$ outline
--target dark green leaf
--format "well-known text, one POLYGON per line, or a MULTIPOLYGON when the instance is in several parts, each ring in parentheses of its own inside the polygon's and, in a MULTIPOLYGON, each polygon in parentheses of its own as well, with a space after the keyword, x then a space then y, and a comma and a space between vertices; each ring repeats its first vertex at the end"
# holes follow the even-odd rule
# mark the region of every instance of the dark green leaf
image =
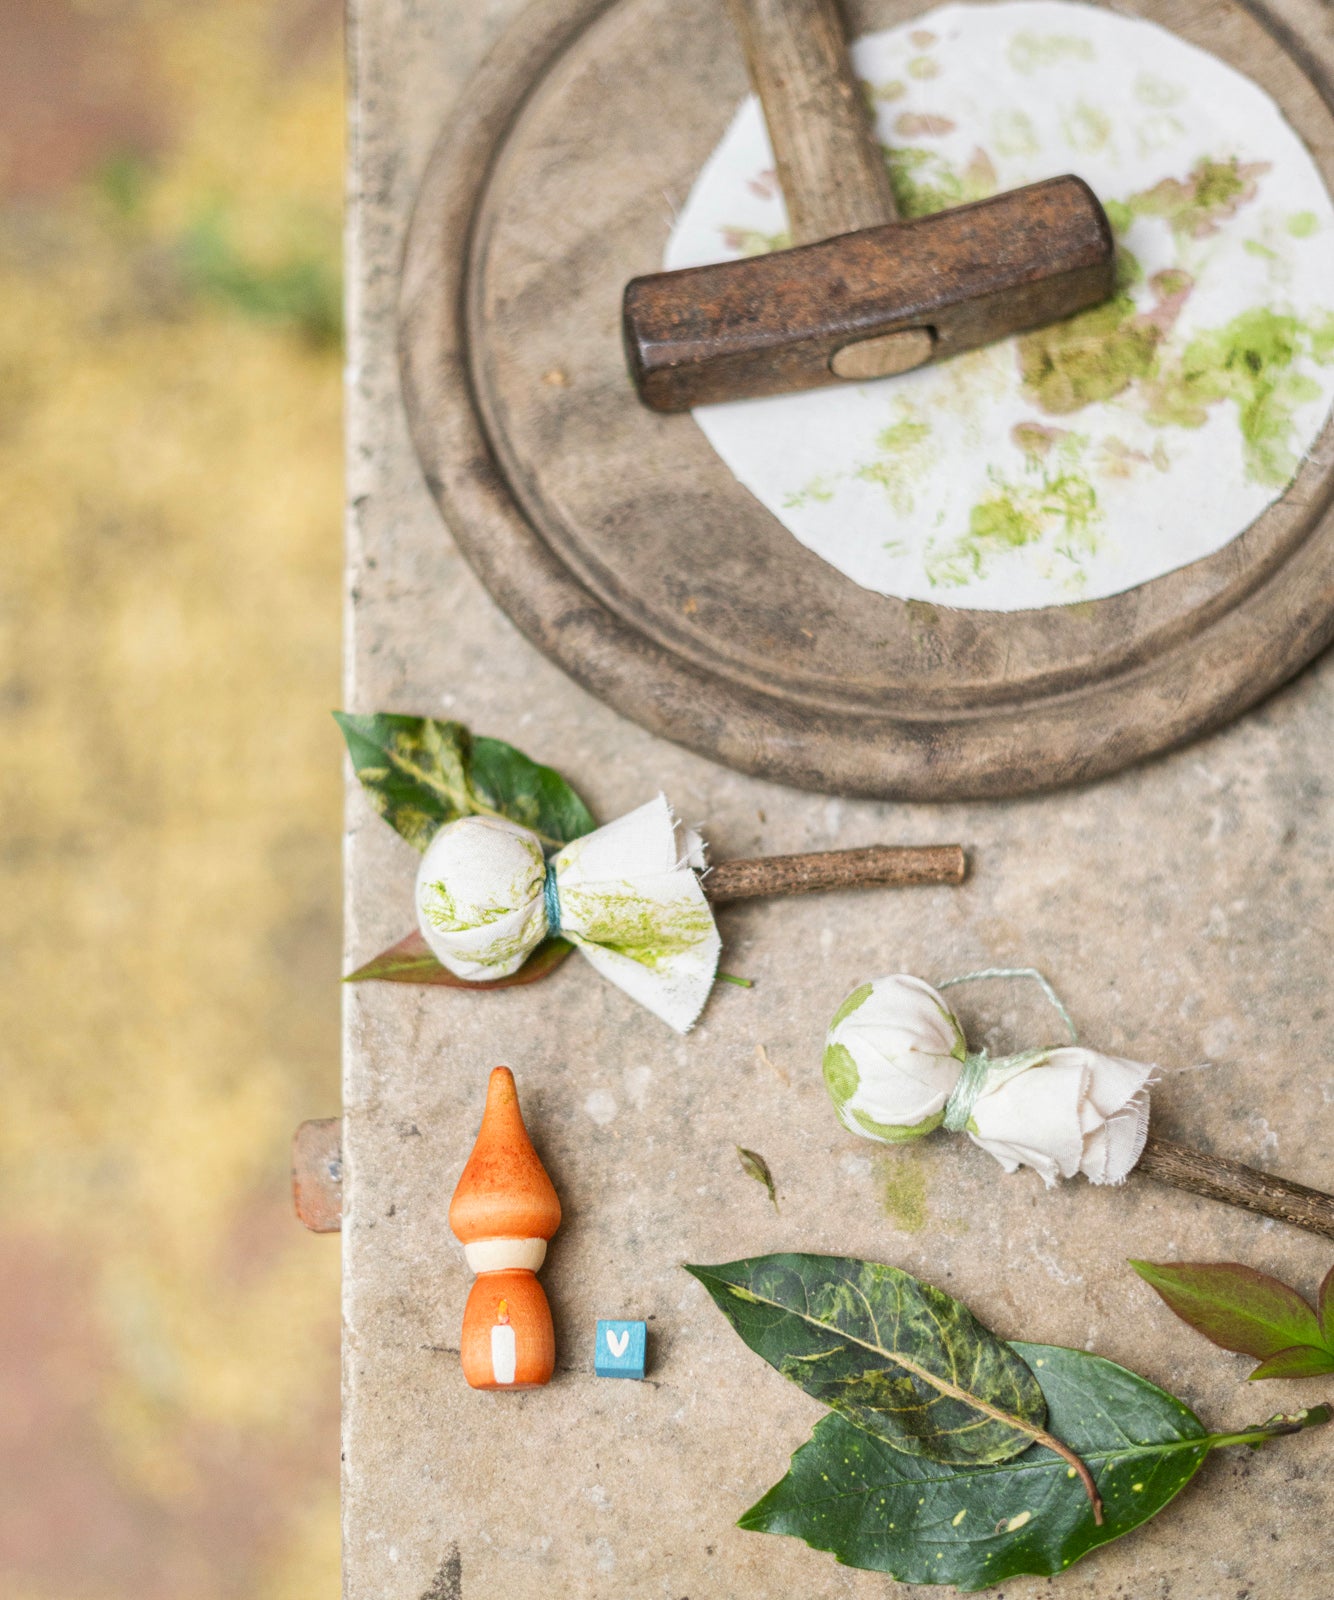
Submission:
POLYGON ((494 812, 533 830, 548 847, 563 845, 594 830, 597 823, 583 801, 563 777, 553 769, 535 763, 508 743, 485 737, 475 737, 472 742, 471 774, 474 796, 494 812))
POLYGON ((1325 1348, 1308 1345, 1298 1345, 1278 1352, 1249 1373, 1249 1381, 1282 1378, 1306 1378, 1334 1373, 1334 1353, 1325 1348))
POLYGON ((477 981, 460 978, 444 967, 430 950, 420 932, 415 931, 346 977, 345 982, 375 980, 444 986, 475 990, 494 990, 527 984, 546 976, 555 969, 574 948, 572 944, 560 938, 543 941, 516 972, 499 980, 477 981))
POLYGON ((464 815, 476 814, 503 817, 532 829, 550 850, 593 830, 595 822, 582 800, 558 773, 535 763, 512 746, 493 739, 473 738, 461 723, 386 713, 358 715, 336 712, 356 773, 377 810, 415 849, 424 850, 439 827, 464 815))
POLYGON ((996 1462, 1026 1450, 1044 1423, 1046 1407, 1038 1384, 1026 1365, 955 1300, 896 1268, 831 1256, 783 1253, 715 1266, 686 1266, 705 1286, 746 1343, 785 1376, 859 1426, 884 1438, 894 1449, 939 1460, 996 1462))
POLYGON ((776 1211, 779 1209, 774 1181, 766 1160, 758 1153, 738 1145, 736 1148, 743 1172, 764 1186, 776 1211))
POLYGON ((1100 1527, 1068 1463, 1039 1445, 1004 1463, 973 1467, 932 1462, 893 1449, 834 1414, 819 1422, 810 1441, 795 1453, 788 1474, 739 1520, 742 1529, 792 1535, 848 1565, 883 1572, 906 1583, 951 1584, 970 1592, 1021 1575, 1057 1575, 1091 1550, 1133 1529, 1162 1509, 1194 1474, 1212 1447, 1257 1443, 1330 1420, 1328 1407, 1279 1418, 1241 1434, 1209 1435, 1192 1412, 1172 1396, 1104 1358, 1059 1347, 1017 1343, 1011 1348, 1031 1366, 1045 1394, 1049 1427, 1077 1451, 1096 1476, 1106 1516, 1100 1527))
POLYGON ((1207 1264, 1186 1263, 1158 1264, 1133 1260, 1129 1263, 1159 1294, 1177 1315, 1219 1346, 1264 1360, 1296 1345, 1323 1345, 1321 1330, 1314 1310, 1296 1291, 1274 1278, 1237 1263, 1207 1264))
POLYGON ((1325 1344, 1329 1348, 1334 1349, 1334 1267, 1332 1267, 1323 1280, 1318 1290, 1317 1303, 1318 1316, 1325 1344))

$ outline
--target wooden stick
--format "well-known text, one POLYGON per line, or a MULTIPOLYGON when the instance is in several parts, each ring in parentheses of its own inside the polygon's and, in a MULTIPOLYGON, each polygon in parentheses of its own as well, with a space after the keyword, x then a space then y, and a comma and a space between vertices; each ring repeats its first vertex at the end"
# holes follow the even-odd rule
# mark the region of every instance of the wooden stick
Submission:
POLYGON ((1135 1171, 1191 1193, 1232 1204, 1334 1239, 1334 1196, 1257 1170, 1232 1159, 1208 1155, 1150 1134, 1135 1171))
POLYGON ((714 904, 746 898, 794 894, 849 887, 882 887, 962 883, 966 873, 966 860, 962 846, 889 847, 880 845, 857 849, 734 860, 717 864, 701 878, 705 894, 714 904))

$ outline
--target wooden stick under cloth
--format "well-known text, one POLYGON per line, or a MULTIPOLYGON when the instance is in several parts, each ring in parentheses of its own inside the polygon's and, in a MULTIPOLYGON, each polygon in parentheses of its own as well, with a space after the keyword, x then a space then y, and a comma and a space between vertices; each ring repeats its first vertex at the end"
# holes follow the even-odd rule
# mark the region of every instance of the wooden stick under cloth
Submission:
POLYGON ((1150 1134, 1134 1171, 1195 1194, 1238 1206, 1334 1239, 1334 1196, 1257 1170, 1232 1159, 1206 1154, 1150 1134))
POLYGON ((707 898, 716 904, 747 898, 793 894, 852 887, 887 887, 962 883, 966 874, 966 859, 961 845, 897 847, 879 845, 856 849, 733 860, 716 863, 700 880, 707 898))

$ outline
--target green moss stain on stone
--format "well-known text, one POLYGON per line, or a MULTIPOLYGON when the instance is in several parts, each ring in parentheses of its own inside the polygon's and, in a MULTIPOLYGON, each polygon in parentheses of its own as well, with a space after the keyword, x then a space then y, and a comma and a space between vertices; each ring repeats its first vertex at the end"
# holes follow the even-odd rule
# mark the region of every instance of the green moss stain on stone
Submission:
POLYGON ((982 148, 976 148, 963 169, 954 168, 940 153, 918 146, 898 146, 884 149, 896 202, 901 216, 908 218, 923 216, 960 204, 988 197, 997 191, 997 174, 990 158, 982 148))
POLYGON ((1041 542, 1070 563, 1071 579, 1077 581, 1080 565, 1097 550, 1101 519, 1096 488, 1085 474, 1073 468, 1059 467, 1033 476, 1008 480, 996 472, 992 476, 997 491, 971 508, 968 530, 942 547, 928 546, 925 563, 928 579, 933 585, 957 587, 986 576, 998 557, 1041 542))
POLYGON ((928 1221, 927 1188, 920 1159, 888 1154, 883 1160, 881 1168, 881 1201, 886 1214, 901 1232, 920 1233, 928 1221))
POLYGON ((1319 229, 1319 221, 1314 212, 1305 210, 1293 214, 1288 218, 1286 226, 1289 234, 1296 238, 1306 238, 1311 236, 1319 229))
POLYGON ((1011 41, 1007 52, 1010 63, 1015 70, 1023 74, 1030 74, 1046 67, 1057 67, 1070 62, 1094 60, 1097 56, 1091 40, 1076 35, 1054 34, 1040 34, 1028 29, 1016 34, 1011 41))

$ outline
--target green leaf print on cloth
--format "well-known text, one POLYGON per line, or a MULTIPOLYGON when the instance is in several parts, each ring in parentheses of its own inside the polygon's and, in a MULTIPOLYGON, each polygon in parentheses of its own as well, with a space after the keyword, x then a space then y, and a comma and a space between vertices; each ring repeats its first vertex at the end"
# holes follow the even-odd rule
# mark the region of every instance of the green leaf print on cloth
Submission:
MULTIPOLYGON (((734 474, 800 541, 867 589, 959 607, 1008 610, 1069 603, 1122 592, 1221 549, 1285 491, 1326 425, 1334 395, 1334 206, 1312 159, 1272 98, 1237 70, 1152 23, 1064 0, 1006 0, 993 6, 945 5, 902 26, 856 40, 853 50, 904 217, 919 216, 1073 170, 1102 198, 1118 240, 1118 287, 1111 301, 1064 322, 894 379, 696 410, 695 420, 734 474)), ((787 222, 759 107, 745 101, 679 215, 664 260, 672 269, 784 246, 787 222)))

